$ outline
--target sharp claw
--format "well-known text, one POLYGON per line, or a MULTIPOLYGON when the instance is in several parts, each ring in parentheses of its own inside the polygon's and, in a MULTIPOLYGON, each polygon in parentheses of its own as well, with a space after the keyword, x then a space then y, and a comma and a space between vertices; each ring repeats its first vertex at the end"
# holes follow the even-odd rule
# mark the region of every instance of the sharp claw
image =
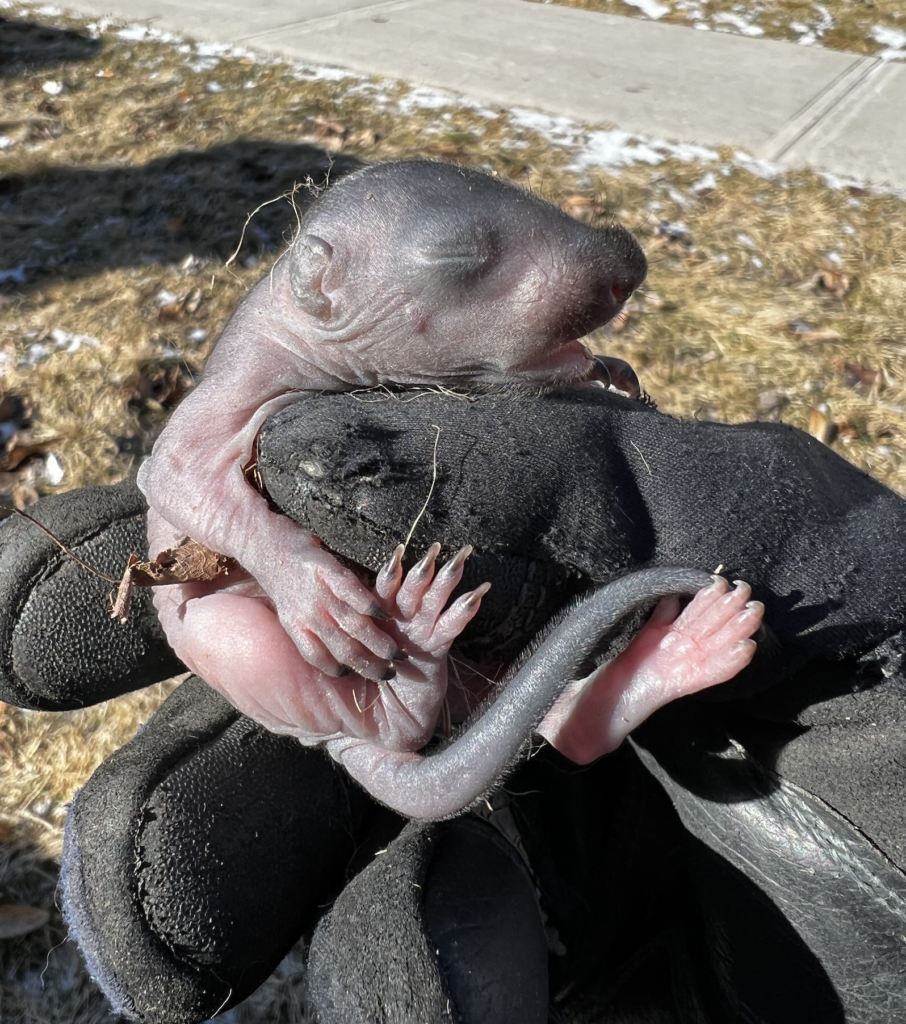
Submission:
POLYGON ((397 673, 395 669, 391 666, 381 675, 380 680, 383 681, 389 681, 395 678, 397 673))
POLYGON ((486 582, 462 598, 464 606, 468 609, 476 605, 491 587, 490 582, 486 582))
POLYGON ((388 621, 393 617, 386 612, 375 602, 371 604, 367 612, 367 615, 372 618, 382 621, 388 621))
POLYGON ((417 576, 425 576, 435 561, 440 551, 440 544, 435 542, 431 546, 423 557, 412 569, 411 573, 417 576))
POLYGON ((390 558, 379 571, 379 575, 383 578, 391 577, 395 574, 400 564, 406 548, 401 544, 395 549, 390 558))
POLYGON ((473 550, 472 545, 466 545, 457 552, 450 561, 446 563, 442 570, 445 575, 450 576, 454 575, 462 566, 473 550))

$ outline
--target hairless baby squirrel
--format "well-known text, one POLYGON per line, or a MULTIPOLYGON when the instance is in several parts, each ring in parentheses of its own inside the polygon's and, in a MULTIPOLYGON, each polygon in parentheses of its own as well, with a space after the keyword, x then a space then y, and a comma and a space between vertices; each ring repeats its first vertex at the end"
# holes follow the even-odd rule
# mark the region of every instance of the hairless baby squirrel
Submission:
MULTIPOLYGON (((185 662, 253 718, 310 743, 324 742, 342 762, 367 761, 355 774, 361 781, 390 769, 380 750, 407 757, 426 743, 435 727, 446 687, 446 654, 450 645, 476 612, 485 586, 443 608, 461 576, 466 548, 433 578, 434 548, 403 580, 397 552, 371 592, 306 530, 274 511, 244 477, 258 430, 272 411, 310 395, 390 384, 480 385, 519 382, 536 386, 583 381, 594 374, 595 364, 581 337, 611 319, 644 278, 648 266, 638 244, 622 226, 596 228, 578 223, 549 202, 482 172, 442 163, 410 161, 369 166, 339 181, 312 204, 290 249, 236 310, 213 351, 199 385, 175 411, 138 476, 148 502, 152 554, 187 536, 237 560, 251 578, 165 588, 154 598, 170 642, 185 662), (351 670, 372 683, 360 701, 354 681, 336 682, 351 670)), ((719 679, 700 672, 696 688, 722 681, 751 659, 758 610, 746 609, 747 590, 738 587, 716 632, 732 619, 730 641, 722 633, 719 679)), ((574 691, 548 722, 546 735, 580 760, 604 752, 572 737, 565 708, 591 699, 574 691)), ((648 670, 644 640, 625 653, 623 663, 640 679, 648 670)), ((702 599, 709 606, 727 589, 720 581, 702 599)), ((662 616, 648 631, 648 649, 657 629, 670 631, 662 616)), ((393 806, 393 781, 376 795, 393 806)))

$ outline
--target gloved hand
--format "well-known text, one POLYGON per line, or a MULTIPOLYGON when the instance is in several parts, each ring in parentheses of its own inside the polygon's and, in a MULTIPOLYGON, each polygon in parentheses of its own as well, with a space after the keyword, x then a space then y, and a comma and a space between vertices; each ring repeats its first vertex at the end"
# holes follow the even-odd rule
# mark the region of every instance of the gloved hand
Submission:
MULTIPOLYGON (((122 1014, 147 1021, 198 1021, 241 999, 259 983, 349 879, 354 878, 316 932, 311 958, 313 998, 325 1021, 389 1019, 443 1020, 448 998, 463 1021, 547 1020, 547 982, 615 1015, 699 1004, 696 1021, 842 1019, 899 1020, 906 1006, 897 941, 904 904, 902 807, 892 798, 881 815, 870 790, 872 778, 890 786, 904 721, 900 694, 881 683, 851 692, 828 672, 767 701, 683 704, 663 710, 615 755, 581 771, 546 753, 520 767, 488 818, 405 828, 383 855, 373 855, 405 825, 351 786, 320 753, 264 732, 197 681, 184 683, 136 738, 104 764, 75 799, 67 830, 63 886, 68 918, 93 972, 122 1014)), ((107 615, 107 584, 87 576, 30 525, 14 520, 0 530, 2 697, 23 706, 46 709, 80 706, 151 682, 175 671, 143 594, 126 632, 107 615)), ((36 513, 82 559, 115 577, 129 551, 141 549, 141 501, 129 483, 43 500, 36 513)), ((566 465, 575 442, 561 432, 558 454, 566 465)), ((440 488, 433 513, 448 511, 453 499, 440 488)), ((656 428, 670 437, 676 422, 659 416, 656 428)), ((786 450, 801 461, 797 434, 786 450)), ((837 484, 854 471, 839 462, 837 484)), ((398 406, 402 418, 421 403, 398 406)))

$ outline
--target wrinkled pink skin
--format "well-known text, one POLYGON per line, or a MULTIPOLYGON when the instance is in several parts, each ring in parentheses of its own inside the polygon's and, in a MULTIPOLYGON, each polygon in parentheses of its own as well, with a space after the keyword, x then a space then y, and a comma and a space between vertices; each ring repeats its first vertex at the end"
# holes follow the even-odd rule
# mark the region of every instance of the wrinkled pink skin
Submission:
MULTIPOLYGON (((309 393, 396 383, 576 381, 593 375, 592 359, 578 337, 612 317, 644 275, 644 259, 627 234, 579 226, 553 207, 492 179, 440 165, 414 163, 367 169, 333 187, 341 205, 317 206, 287 254, 236 311, 209 360, 202 382, 176 410, 138 478, 149 501, 149 549, 155 554, 187 536, 237 560, 245 570, 221 582, 161 588, 154 597, 168 638, 181 659, 243 711, 266 727, 327 748, 368 790, 403 813, 431 817, 431 806, 415 809, 395 802, 393 766, 405 767, 434 733, 448 689, 448 648, 478 609, 482 588, 441 611, 461 572, 402 576, 398 568, 380 576, 374 594, 293 521, 272 512, 243 476, 255 436, 270 412, 309 393), (376 626, 372 615, 391 616, 376 626)), ((706 589, 672 626, 664 609, 620 658, 569 689, 541 724, 542 735, 580 764, 612 749, 649 713, 667 701, 732 677, 751 657, 760 608, 746 605, 747 590, 719 597, 706 589)), ((464 667, 449 704, 463 718, 488 688, 479 667, 464 667)))
MULTIPOLYGON (((458 662, 455 687, 450 687, 449 647, 477 612, 485 586, 461 597, 444 612, 449 597, 461 579, 463 558, 456 558, 434 575, 435 545, 404 579, 400 566, 392 563, 378 575, 373 597, 391 618, 383 625, 408 658, 395 664, 396 678, 378 683, 352 675, 339 680, 310 666, 299 654, 258 585, 248 577, 224 585, 192 584, 160 589, 158 605, 162 621, 182 660, 243 712, 274 732, 291 735, 307 745, 324 744, 370 792, 373 774, 411 763, 435 732, 445 699, 449 701, 454 723, 465 718, 488 693, 490 677, 479 667, 458 662)), ((645 718, 670 701, 730 679, 749 663, 757 646, 750 638, 761 622, 764 606, 750 600, 750 587, 740 582, 732 589, 721 577, 698 593, 680 615, 677 598, 664 599, 627 649, 584 679, 569 683, 537 731, 568 758, 584 765, 615 749, 645 718)), ((411 816, 413 807, 394 803, 393 788, 382 785, 374 795, 395 809, 411 816)), ((163 542, 173 542, 162 521, 156 518, 151 530, 163 542)))
POLYGON ((209 359, 201 383, 174 412, 137 479, 151 506, 181 536, 185 535, 239 561, 269 597, 279 619, 305 661, 334 677, 347 667, 374 681, 384 678, 397 651, 396 642, 372 620, 374 598, 352 573, 340 567, 309 533, 271 510, 243 477, 256 434, 269 413, 307 393, 354 389, 393 381, 400 384, 575 380, 593 371, 591 357, 578 338, 615 315, 647 269, 640 248, 623 228, 594 229, 577 223, 554 206, 488 176, 448 165, 413 162, 369 167, 339 182, 311 208, 292 247, 237 309, 209 359))

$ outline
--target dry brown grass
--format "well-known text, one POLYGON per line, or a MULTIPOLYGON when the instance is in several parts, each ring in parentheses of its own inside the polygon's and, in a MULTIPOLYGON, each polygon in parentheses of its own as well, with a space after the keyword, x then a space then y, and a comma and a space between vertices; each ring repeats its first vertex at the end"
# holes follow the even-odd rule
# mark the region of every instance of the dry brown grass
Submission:
MULTIPOLYGON (((893 47, 900 34, 906 33, 906 15, 899 0, 873 0, 869 3, 855 3, 838 0, 817 3, 812 0, 752 0, 742 3, 737 0, 656 0, 653 10, 662 9, 656 20, 693 27, 705 26, 714 30, 796 42, 863 54, 876 54, 893 47)), ((645 3, 637 5, 626 0, 532 0, 618 15, 646 18, 645 3)), ((906 49, 906 39, 898 44, 906 49)))
MULTIPOLYGON (((639 163, 614 173, 568 170, 582 138, 561 146, 502 111, 480 111, 451 99, 437 110, 413 105, 406 85, 354 79, 308 80, 290 65, 205 56, 161 40, 125 40, 108 28, 94 44, 84 22, 31 14, 15 5, 5 10, 28 59, 7 65, 0 83, 0 135, 12 141, 0 153, 0 271, 22 270, 0 282, 0 390, 31 401, 35 436, 49 438, 65 473, 60 489, 116 480, 133 469, 238 301, 273 261, 295 218, 287 201, 267 206, 254 218, 233 268, 223 264, 238 243, 247 212, 307 179, 356 161, 425 155, 489 166, 598 223, 616 218, 634 229, 651 255, 651 274, 622 328, 597 343, 636 365, 647 388, 667 411, 736 421, 777 415, 805 429, 816 410, 839 429, 839 451, 906 493, 906 265, 906 202, 858 188, 830 189, 814 174, 754 177, 725 151, 712 160, 639 163), (70 353, 56 345, 54 329, 98 339, 70 353), (76 35, 55 35, 25 27, 39 22, 76 35), (38 344, 51 349, 47 357, 27 365, 38 344), (832 291, 811 283, 824 270, 832 291)), ((162 690, 121 699, 77 714, 44 715, 3 708, 0 713, 0 900, 32 902, 51 907, 64 804, 97 763, 131 734, 161 699, 162 690)), ((44 993, 35 981, 63 930, 56 913, 45 930, 0 946, 0 1024, 100 1020, 103 1013, 69 946, 51 952, 44 993)), ((235 1019, 299 1020, 296 987, 288 982, 261 994, 268 1007, 238 1011, 235 1019)), ((40 480, 41 457, 22 465, 40 480)), ((0 491, 15 482, 0 473, 0 491)))

